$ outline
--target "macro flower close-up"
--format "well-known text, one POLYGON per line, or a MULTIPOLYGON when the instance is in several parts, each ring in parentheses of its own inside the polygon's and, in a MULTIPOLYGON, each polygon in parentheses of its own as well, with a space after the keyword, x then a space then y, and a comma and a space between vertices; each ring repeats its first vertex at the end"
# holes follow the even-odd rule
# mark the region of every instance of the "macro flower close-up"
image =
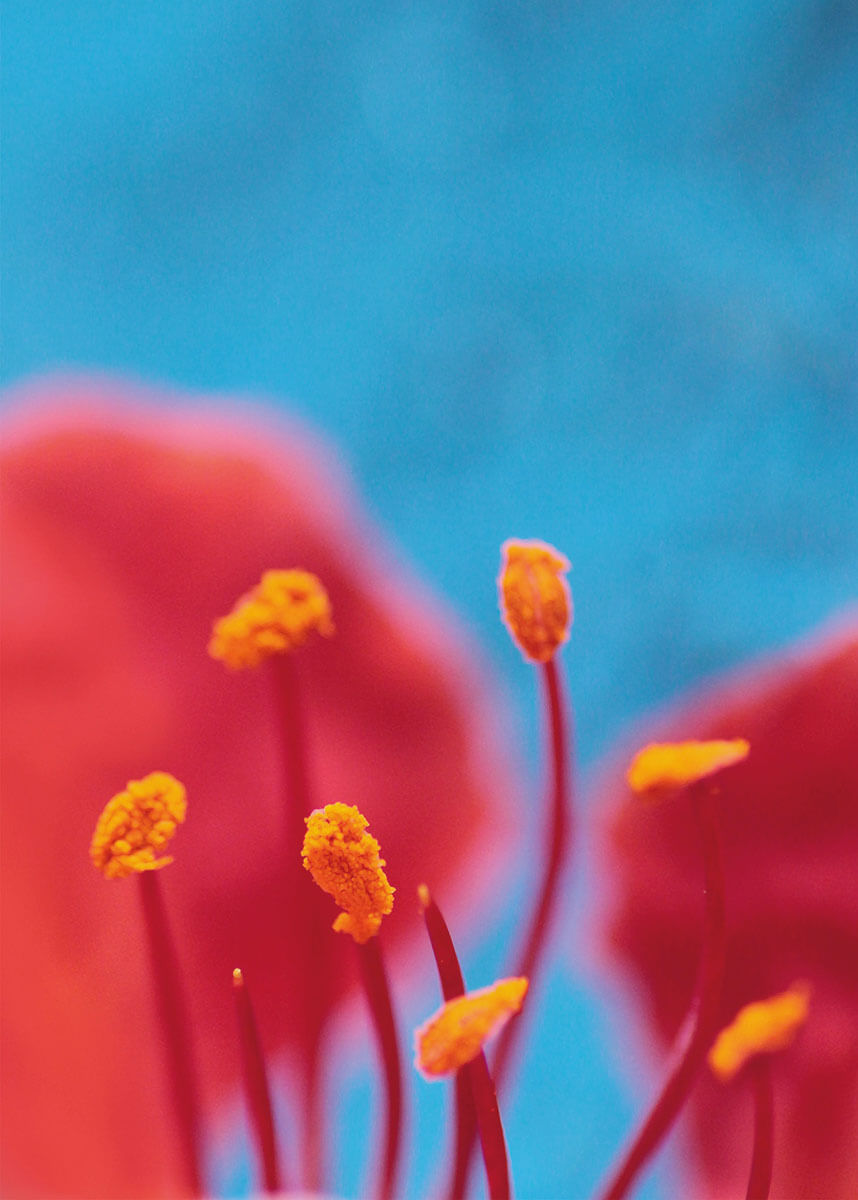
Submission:
POLYGON ((359 6, 315 0, 3 0, 0 429, 0 1200, 812 1200, 858 1196, 858 876, 858 503, 858 251, 855 155, 858 55, 853 6, 832 0, 716 0, 715 4, 374 0, 359 6))

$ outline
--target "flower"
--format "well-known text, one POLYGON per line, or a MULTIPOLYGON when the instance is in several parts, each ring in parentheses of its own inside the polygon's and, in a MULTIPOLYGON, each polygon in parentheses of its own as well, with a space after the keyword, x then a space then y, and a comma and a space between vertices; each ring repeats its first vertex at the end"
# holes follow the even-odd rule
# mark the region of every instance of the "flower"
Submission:
MULTIPOLYGON (((816 641, 710 687, 651 724, 644 737, 730 739, 741 733, 753 747, 748 759, 717 776, 717 803, 724 844, 728 934, 726 975, 720 1014, 723 1027, 743 1005, 780 991, 794 978, 806 979, 814 992, 813 1018, 790 1053, 775 1063, 778 1113, 772 1195, 823 1195, 832 1200, 858 1195, 858 1030, 853 1016, 858 1006, 858 893, 855 870, 858 841, 858 622, 854 615, 816 641)), ((696 971, 702 898, 698 848, 687 802, 649 807, 632 798, 618 766, 607 770, 595 789, 608 815, 603 843, 605 883, 613 891, 605 936, 612 954, 637 986, 657 1045, 669 1047, 688 1006, 696 971)), ((743 1192, 750 1160, 751 1120, 741 1089, 724 1089, 706 1072, 697 1082, 689 1116, 694 1196, 722 1197, 743 1192)))
MULTIPOLYGON (((156 764, 180 777, 193 798, 175 864, 160 878, 185 981, 207 1115, 240 1071, 230 984, 237 963, 248 973, 268 1058, 278 1049, 309 1052, 295 1042, 308 970, 329 1005, 350 983, 351 957, 334 936, 315 949, 313 962, 296 961, 292 896, 309 905, 316 891, 301 868, 300 841, 284 867, 280 730, 267 671, 273 664, 231 674, 205 652, 213 622, 268 569, 298 564, 324 581, 336 620, 336 639, 310 638, 290 664, 303 701, 316 802, 352 802, 366 812, 402 887, 412 896, 421 880, 452 886, 477 836, 502 842, 508 774, 478 674, 451 621, 407 577, 360 511, 330 454, 305 433, 268 419, 103 381, 74 380, 28 385, 6 399, 3 458, 3 1036, 2 1195, 27 1197, 148 1197, 178 1192, 179 1158, 163 1129, 164 1083, 135 888, 108 886, 87 860, 93 824, 105 796, 156 764), (129 1131, 147 1130, 145 1150, 129 1147, 129 1131), (439 798, 456 807, 453 822, 439 798)), ((415 904, 386 917, 393 949, 420 924, 415 904)), ((480 885, 468 863, 467 890, 480 885)))

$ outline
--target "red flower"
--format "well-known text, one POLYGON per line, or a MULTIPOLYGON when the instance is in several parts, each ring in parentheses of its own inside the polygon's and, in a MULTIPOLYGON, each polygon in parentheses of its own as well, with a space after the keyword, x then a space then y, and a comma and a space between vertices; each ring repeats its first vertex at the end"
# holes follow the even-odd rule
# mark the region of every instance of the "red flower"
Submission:
MULTIPOLYGON (((744 737, 750 742, 750 756, 719 779, 719 808, 724 841, 728 931, 727 968, 721 1015, 725 1026, 743 1005, 779 992, 799 978, 812 984, 812 1002, 807 1024, 796 1044, 775 1060, 775 1154, 772 1196, 846 1199, 858 1195, 858 773, 858 621, 852 619, 824 639, 706 690, 648 726, 639 741, 744 737)), ((608 934, 610 948, 637 986, 659 1047, 669 1046, 688 1007, 698 958, 702 896, 700 852, 687 805, 680 799, 651 807, 631 798, 617 774, 607 776, 601 789, 611 800, 607 842, 607 885, 613 892, 608 934)), ((752 1104, 742 1082, 726 1087, 707 1074, 694 1086, 688 1127, 693 1196, 726 1197, 744 1194, 751 1154, 752 1104)))
POLYGON ((342 991, 350 958, 346 941, 333 933, 308 962, 293 932, 316 890, 301 866, 299 842, 292 863, 283 858, 281 743, 266 669, 230 673, 205 652, 213 624, 269 567, 302 566, 321 577, 332 601, 336 637, 306 644, 293 660, 306 711, 317 803, 344 801, 368 813, 400 898, 386 924, 395 940, 418 922, 415 886, 424 879, 435 888, 465 871, 470 896, 476 884, 468 850, 498 827, 504 778, 473 664, 446 616, 414 586, 364 519, 326 451, 296 429, 128 389, 106 382, 77 382, 26 389, 7 403, 3 464, 3 919, 2 1192, 3 1196, 146 1197, 176 1193, 180 1168, 164 1115, 163 1074, 137 899, 127 881, 107 882, 89 862, 88 847, 100 809, 127 781, 157 769, 175 773, 188 788, 188 816, 169 851, 176 857, 160 879, 182 961, 207 1111, 240 1072, 231 994, 232 969, 243 967, 270 1054, 294 1041, 308 978, 342 991))

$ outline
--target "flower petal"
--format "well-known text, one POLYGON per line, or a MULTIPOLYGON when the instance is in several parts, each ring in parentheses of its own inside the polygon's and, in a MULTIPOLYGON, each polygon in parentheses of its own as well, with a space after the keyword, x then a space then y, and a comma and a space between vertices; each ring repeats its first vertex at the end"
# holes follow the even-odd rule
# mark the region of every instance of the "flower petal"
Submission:
MULTIPOLYGON (((160 1061, 133 880, 106 884, 90 864, 87 850, 98 811, 118 787, 156 767, 175 773, 188 788, 188 817, 174 863, 161 880, 184 966, 205 1094, 210 1105, 239 1071, 229 982, 238 963, 250 979, 268 1052, 288 1045, 309 973, 328 998, 345 988, 350 955, 333 933, 311 962, 295 960, 294 895, 314 895, 296 844, 292 866, 283 860, 281 753, 270 679, 264 669, 230 675, 205 652, 213 621, 269 567, 297 564, 319 575, 330 594, 338 635, 303 647, 294 666, 307 710, 308 736, 318 803, 351 802, 366 812, 385 850, 392 881, 408 895, 423 880, 452 882, 465 867, 477 834, 502 839, 506 775, 482 684, 455 628, 406 576, 359 510, 330 454, 304 434, 276 422, 101 381, 52 381, 22 389, 6 407, 3 462, 3 943, 4 1051, 3 1162, 3 1195, 114 1197, 176 1194, 180 1172, 165 1138, 160 1061), (147 1130, 146 1149, 129 1149, 129 1130, 147 1130)), ((394 942, 420 926, 416 905, 402 905, 387 919, 394 942)))
MULTIPOLYGON (((833 1200, 858 1195, 858 1027, 853 1017, 858 1008, 858 894, 855 871, 858 842, 858 622, 854 616, 817 643, 748 670, 701 693, 649 726, 642 737, 663 740, 747 737, 753 753, 718 779, 728 906, 728 960, 722 1008, 723 1025, 747 1002, 780 991, 798 977, 812 985, 814 1006, 801 1040, 776 1063, 777 1138, 772 1195, 823 1195, 833 1200)), ((605 857, 606 885, 614 894, 606 932, 611 951, 637 984, 655 1037, 663 1048, 670 1044, 687 1009, 698 958, 701 899, 700 855, 685 804, 647 807, 630 798, 619 769, 625 754, 597 790, 609 812, 605 857)), ((750 1160, 751 1117, 747 1095, 702 1077, 694 1094, 692 1147, 697 1173, 694 1195, 715 1197, 742 1192, 750 1160)))

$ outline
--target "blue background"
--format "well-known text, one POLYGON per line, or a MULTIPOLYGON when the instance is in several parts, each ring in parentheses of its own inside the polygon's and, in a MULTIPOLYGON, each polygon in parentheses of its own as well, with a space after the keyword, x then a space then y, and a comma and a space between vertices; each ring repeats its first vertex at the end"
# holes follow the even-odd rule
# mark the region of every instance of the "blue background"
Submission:
MULTIPOLYGON (((481 639, 516 711, 526 762, 539 771, 533 682, 497 622, 493 586, 499 543, 509 535, 546 537, 573 558, 577 621, 569 663, 586 766, 632 717, 702 676, 801 634, 855 596, 858 568, 858 286, 858 8, 849 0, 711 3, 619 0, 380 3, 177 0, 4 0, 3 381, 62 366, 106 368, 155 382, 264 395, 324 429, 345 454, 375 515, 481 639)), ((519 1196, 544 1197, 588 1194, 640 1101, 621 1065, 602 997, 568 965, 554 968, 508 1126, 519 1196)), ((351 1131, 337 1167, 339 1188, 359 1188, 370 1074, 349 1068, 338 1092, 351 1131)), ((423 1104, 414 1195, 432 1178, 442 1101, 439 1088, 423 1104)), ((486 983, 498 967, 503 930, 467 960, 472 982, 486 983)))

